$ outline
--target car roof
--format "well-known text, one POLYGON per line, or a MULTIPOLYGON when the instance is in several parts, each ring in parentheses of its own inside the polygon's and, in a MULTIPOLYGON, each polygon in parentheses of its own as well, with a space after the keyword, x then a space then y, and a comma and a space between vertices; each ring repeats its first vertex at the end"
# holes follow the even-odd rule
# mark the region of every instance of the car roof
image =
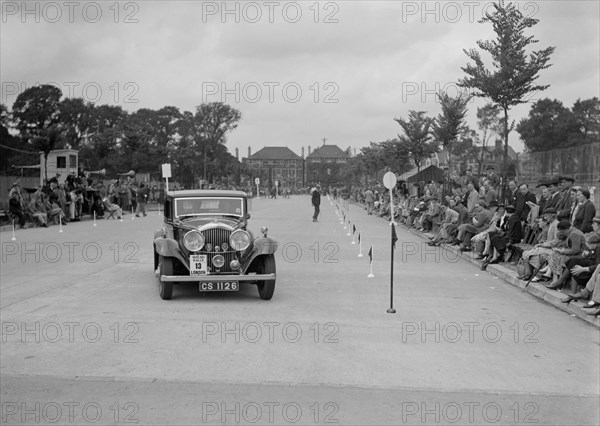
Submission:
POLYGON ((191 197, 246 197, 247 195, 244 191, 222 190, 181 190, 179 191, 168 191, 167 195, 174 198, 191 197))

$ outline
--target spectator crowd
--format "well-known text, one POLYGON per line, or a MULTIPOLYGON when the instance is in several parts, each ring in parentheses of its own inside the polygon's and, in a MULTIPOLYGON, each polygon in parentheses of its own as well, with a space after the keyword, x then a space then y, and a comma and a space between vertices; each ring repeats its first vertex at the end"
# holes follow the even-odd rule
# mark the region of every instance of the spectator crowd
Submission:
MULTIPOLYGON (((527 281, 542 282, 548 289, 562 291, 567 295, 563 302, 592 299, 583 307, 590 309, 589 314, 600 315, 600 235, 600 217, 597 213, 588 188, 576 185, 574 177, 562 176, 540 181, 534 190, 528 184, 510 180, 503 200, 501 196, 500 180, 491 167, 486 176, 477 179, 469 169, 461 177, 450 182, 431 182, 418 188, 410 188, 401 181, 394 190, 394 220, 422 232, 431 233, 429 245, 436 246, 443 244, 454 246, 464 252, 473 252, 473 258, 481 262, 481 269, 485 270, 490 264, 507 263, 516 266, 518 278, 527 281)), ((363 204, 368 215, 375 215, 390 220, 390 192, 379 184, 371 187, 344 189, 352 201, 363 204)))

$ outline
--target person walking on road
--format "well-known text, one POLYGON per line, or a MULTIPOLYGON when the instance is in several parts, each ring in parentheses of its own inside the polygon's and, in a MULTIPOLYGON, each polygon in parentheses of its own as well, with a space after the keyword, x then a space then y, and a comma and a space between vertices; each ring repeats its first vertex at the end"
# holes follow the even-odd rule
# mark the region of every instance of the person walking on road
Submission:
POLYGON ((317 219, 320 212, 320 208, 321 196, 320 192, 321 188, 319 184, 311 191, 311 202, 314 208, 313 221, 313 222, 317 222, 317 219))
POLYGON ((367 189, 364 193, 365 201, 367 208, 367 213, 368 215, 372 215, 373 206, 375 200, 373 192, 371 189, 367 189))

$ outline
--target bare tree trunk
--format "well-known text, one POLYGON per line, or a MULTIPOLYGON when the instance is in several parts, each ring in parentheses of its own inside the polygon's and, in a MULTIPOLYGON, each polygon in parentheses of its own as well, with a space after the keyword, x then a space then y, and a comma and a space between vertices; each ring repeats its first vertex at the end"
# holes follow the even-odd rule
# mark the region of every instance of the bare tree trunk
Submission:
POLYGON ((507 192, 506 187, 507 189, 508 167, 508 108, 504 107, 504 156, 503 161, 504 165, 503 168, 503 179, 502 198, 506 204, 507 201, 507 192))

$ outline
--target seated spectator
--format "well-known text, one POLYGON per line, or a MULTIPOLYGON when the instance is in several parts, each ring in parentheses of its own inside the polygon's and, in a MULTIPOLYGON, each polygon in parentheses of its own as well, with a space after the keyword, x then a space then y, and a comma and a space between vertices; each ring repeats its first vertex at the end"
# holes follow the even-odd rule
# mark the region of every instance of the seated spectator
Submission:
POLYGON ((591 300, 589 304, 583 307, 585 309, 593 309, 587 314, 596 316, 600 315, 600 267, 597 265, 589 268, 593 272, 584 289, 580 292, 574 294, 570 293, 567 294, 568 298, 563 301, 567 303, 573 300, 577 300, 588 299, 591 295, 591 300))
POLYGON ((563 270, 566 266, 566 261, 571 258, 581 254, 585 247, 585 240, 582 232, 572 226, 568 220, 563 220, 557 225, 558 233, 558 238, 562 241, 552 248, 553 252, 548 259, 548 265, 553 277, 553 281, 545 286, 549 289, 556 289, 562 286, 562 284, 557 284, 560 276, 562 275, 563 270))
POLYGON ((500 206, 497 201, 493 201, 489 208, 493 213, 489 227, 471 238, 471 247, 474 247, 474 259, 478 260, 483 258, 485 254, 489 253, 491 245, 489 239, 489 232, 493 230, 497 230, 500 225, 500 222, 505 215, 506 212, 504 206, 500 206))
POLYGON ((510 244, 518 244, 522 239, 522 231, 520 217, 516 215, 516 210, 514 206, 510 205, 505 207, 506 211, 506 215, 500 220, 500 224, 496 228, 490 231, 488 235, 491 247, 488 259, 484 260, 481 269, 485 270, 489 264, 499 263, 503 261, 507 246, 510 244), (494 251, 496 251, 498 255, 494 256, 494 251))
POLYGON ((92 215, 96 214, 95 215, 96 218, 103 218, 104 216, 104 205, 102 201, 99 197, 95 197, 95 199, 94 203, 92 207, 92 215))
POLYGON ((431 198, 429 202, 428 210, 422 215, 421 221, 421 226, 420 230, 426 232, 432 231, 434 225, 439 225, 440 218, 441 212, 440 206, 436 198, 431 198))
POLYGON ((121 220, 122 214, 122 210, 120 206, 116 204, 113 204, 108 198, 103 199, 103 202, 105 207, 107 211, 112 212, 117 212, 117 218, 121 220))
POLYGON ((590 192, 586 189, 581 188, 576 191, 576 197, 577 201, 572 214, 572 219, 573 227, 585 233, 592 232, 592 221, 597 213, 594 205, 590 200, 590 192))
POLYGON ((26 223, 25 215, 22 208, 20 200, 20 193, 16 190, 11 192, 11 197, 9 201, 9 212, 12 216, 17 218, 20 228, 24 228, 26 223))
MULTIPOLYGON (((561 286, 570 282, 571 286, 571 293, 577 292, 577 286, 585 286, 586 282, 590 279, 595 268, 600 262, 600 235, 594 233, 590 233, 585 235, 587 250, 584 251, 581 256, 577 256, 570 259, 566 262, 566 267, 559 279, 561 286)), ((570 300, 565 300, 562 301, 567 304, 570 300)))
POLYGON ((443 242, 451 242, 451 238, 448 232, 448 228, 453 225, 455 226, 458 221, 458 212, 453 209, 456 205, 455 200, 450 199, 450 206, 442 205, 441 208, 441 214, 443 218, 441 225, 437 234, 428 244, 431 246, 437 246, 443 242))
MULTIPOLYGON (((546 263, 552 252, 551 248, 559 243, 557 227, 559 221, 557 217, 557 212, 555 208, 549 208, 545 210, 543 217, 546 223, 548 223, 548 228, 547 232, 542 233, 541 236, 545 236, 531 249, 523 252, 522 258, 524 262, 524 273, 517 278, 527 281, 532 278, 532 266, 539 271, 541 266, 546 263)), ((533 281, 536 282, 541 280, 534 276, 533 281)))
POLYGON ((46 211, 45 206, 38 201, 36 203, 36 199, 32 199, 28 205, 29 213, 35 222, 39 223, 40 226, 48 227, 48 219, 46 211))
POLYGON ((48 222, 52 221, 55 223, 63 222, 61 223, 66 226, 66 218, 64 213, 60 207, 55 203, 51 203, 47 198, 43 201, 45 208, 47 214, 48 222))
POLYGON ((494 212, 488 209, 488 207, 485 201, 481 201, 475 208, 476 213, 472 220, 472 224, 459 225, 458 240, 462 241, 462 244, 459 249, 460 251, 467 252, 472 250, 471 245, 471 240, 473 236, 487 229, 491 222, 494 212))

